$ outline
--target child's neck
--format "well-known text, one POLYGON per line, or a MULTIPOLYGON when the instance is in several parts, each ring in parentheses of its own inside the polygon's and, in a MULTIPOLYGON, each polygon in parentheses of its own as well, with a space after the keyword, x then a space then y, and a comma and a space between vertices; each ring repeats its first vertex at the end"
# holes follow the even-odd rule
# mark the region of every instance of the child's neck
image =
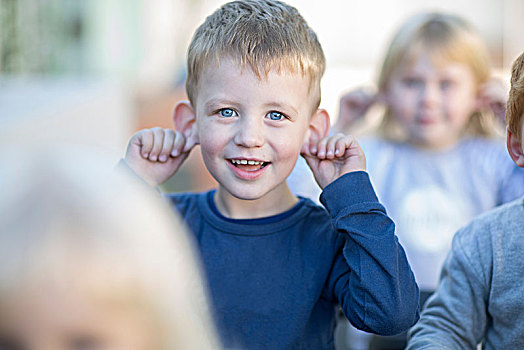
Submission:
POLYGON ((216 206, 220 213, 226 217, 234 219, 251 219, 267 217, 282 213, 292 208, 298 202, 298 198, 292 194, 286 184, 283 185, 260 198, 251 200, 240 199, 233 196, 225 189, 219 186, 213 198, 216 206))
POLYGON ((462 139, 461 137, 456 137, 454 138, 444 139, 437 142, 422 142, 419 140, 407 140, 407 143, 411 144, 414 147, 423 150, 427 151, 440 152, 444 152, 452 149, 460 143, 462 139))

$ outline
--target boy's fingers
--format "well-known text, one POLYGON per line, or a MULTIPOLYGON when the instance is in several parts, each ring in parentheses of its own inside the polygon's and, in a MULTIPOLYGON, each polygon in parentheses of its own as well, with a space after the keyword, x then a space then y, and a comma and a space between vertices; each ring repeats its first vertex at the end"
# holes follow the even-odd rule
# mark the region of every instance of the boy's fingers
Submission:
POLYGON ((150 153, 153 146, 153 133, 149 130, 142 130, 137 133, 136 138, 138 140, 140 147, 140 152, 143 158, 148 158, 150 153))
POLYGON ((153 145, 151 150, 149 154, 149 159, 153 161, 157 161, 163 146, 164 134, 164 129, 163 129, 159 127, 156 127, 151 129, 151 130, 153 134, 153 145))
POLYGON ((339 133, 329 138, 326 145, 326 158, 329 159, 333 159, 335 156, 335 149, 336 145, 339 140, 343 139, 344 135, 339 133))
POLYGON ((317 153, 318 149, 318 141, 314 140, 311 143, 311 139, 306 145, 307 151, 307 153, 311 155, 315 155, 317 153))
POLYGON ((171 156, 174 157, 178 157, 182 152, 184 148, 186 141, 185 137, 183 133, 179 131, 175 131, 175 135, 173 148, 171 152, 171 156))
POLYGON ((300 154, 304 156, 307 155, 309 155, 310 151, 310 147, 309 142, 307 142, 307 141, 303 143, 300 152, 300 154))
POLYGON ((338 157, 343 157, 345 153, 347 146, 348 148, 352 140, 348 137, 344 137, 337 140, 335 146, 335 156, 338 157))
MULTIPOLYGON (((322 159, 325 158, 326 154, 327 137, 322 139, 317 143, 316 148, 316 153, 317 157, 322 159)), ((312 149, 313 147, 310 148, 312 154, 315 154, 312 149)))
POLYGON ((165 129, 164 131, 164 135, 162 148, 160 153, 158 159, 161 162, 166 162, 168 159, 172 151, 175 139, 175 133, 174 131, 169 129, 165 129))
POLYGON ((358 153, 360 149, 360 147, 358 143, 354 137, 350 135, 345 135, 345 136, 337 141, 336 150, 337 148, 337 154, 335 154, 339 157, 343 157, 346 155, 346 151, 348 150, 352 150, 358 153))

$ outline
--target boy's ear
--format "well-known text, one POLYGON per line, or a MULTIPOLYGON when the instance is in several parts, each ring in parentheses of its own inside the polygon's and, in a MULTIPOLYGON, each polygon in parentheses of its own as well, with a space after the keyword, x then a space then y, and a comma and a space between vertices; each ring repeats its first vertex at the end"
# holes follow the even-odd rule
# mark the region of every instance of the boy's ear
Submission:
POLYGON ((308 129, 304 138, 303 147, 308 145, 312 143, 317 143, 319 140, 328 135, 330 128, 330 119, 329 115, 326 110, 322 109, 317 109, 313 114, 309 123, 308 129))
POLYGON ((180 101, 175 105, 173 115, 173 119, 175 130, 183 133, 186 138, 186 149, 191 148, 196 144, 199 144, 198 129, 194 109, 189 101, 180 101))
POLYGON ((520 139, 507 128, 507 135, 506 139, 507 143, 507 148, 510 155, 514 162, 520 167, 524 167, 524 151, 523 147, 522 140, 518 140, 520 139))

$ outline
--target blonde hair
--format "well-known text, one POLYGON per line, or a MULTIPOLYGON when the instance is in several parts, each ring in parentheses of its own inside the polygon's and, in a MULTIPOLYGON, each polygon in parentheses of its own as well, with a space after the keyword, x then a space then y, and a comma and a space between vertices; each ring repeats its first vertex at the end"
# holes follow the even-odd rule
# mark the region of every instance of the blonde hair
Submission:
MULTIPOLYGON (((490 79, 491 73, 489 55, 486 45, 478 33, 470 24, 460 17, 455 15, 439 13, 422 13, 410 17, 395 34, 386 52, 380 71, 378 79, 378 87, 380 92, 386 92, 390 80, 395 71, 404 64, 409 64, 423 53, 429 53, 431 57, 436 63, 455 62, 466 64, 472 71, 476 84, 477 90, 490 79)), ((465 132, 473 135, 490 136, 496 135, 496 120, 494 114, 489 111, 474 111, 471 115, 468 123, 465 132)), ((385 138, 398 140, 403 137, 400 128, 390 110, 387 106, 379 131, 385 138)))
MULTIPOLYGON (((310 78, 310 88, 314 84, 320 85, 320 81, 325 69, 325 59, 322 48, 314 32, 295 8, 279 1, 273 0, 240 0, 227 3, 218 9, 205 20, 196 31, 188 48, 186 90, 190 101, 194 104, 197 93, 199 80, 206 67, 214 61, 218 66, 222 58, 226 57, 234 60, 242 67, 249 67, 258 78, 266 75, 270 70, 275 69, 279 72, 285 70, 294 73, 299 73, 310 78)), ((316 108, 320 102, 319 94, 316 108)))
POLYGON ((509 130, 520 140, 523 132, 522 127, 524 112, 524 51, 514 62, 512 66, 511 81, 511 87, 510 89, 505 118, 509 130))
POLYGON ((88 153, 75 150, 66 154, 54 148, 48 152, 25 152, 0 159, 0 187, 2 191, 0 202, 0 305, 16 305, 16 301, 36 300, 44 291, 64 291, 93 302, 100 301, 125 306, 147 319, 153 331, 152 339, 158 340, 158 349, 218 349, 219 345, 209 312, 207 297, 199 266, 195 258, 193 244, 180 221, 158 195, 127 175, 115 173, 114 165, 88 153))

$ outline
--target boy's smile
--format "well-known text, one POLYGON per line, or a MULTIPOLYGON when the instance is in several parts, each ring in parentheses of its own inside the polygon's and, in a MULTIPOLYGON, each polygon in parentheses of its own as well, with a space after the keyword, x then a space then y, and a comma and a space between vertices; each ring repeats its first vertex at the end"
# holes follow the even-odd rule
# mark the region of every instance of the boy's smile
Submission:
POLYGON ((262 175, 264 170, 266 166, 270 164, 270 162, 266 162, 262 160, 244 159, 230 159, 230 165, 233 172, 240 178, 247 180, 253 180, 257 178, 262 175))
POLYGON ((273 199, 269 202, 288 201, 292 200, 285 181, 295 164, 306 136, 311 116, 315 110, 308 77, 284 71, 279 73, 274 70, 269 71, 267 76, 258 77, 248 68, 242 68, 231 59, 223 59, 219 66, 212 65, 202 74, 194 107, 200 145, 206 167, 219 183, 218 195, 223 198, 229 196, 245 200, 273 199))

